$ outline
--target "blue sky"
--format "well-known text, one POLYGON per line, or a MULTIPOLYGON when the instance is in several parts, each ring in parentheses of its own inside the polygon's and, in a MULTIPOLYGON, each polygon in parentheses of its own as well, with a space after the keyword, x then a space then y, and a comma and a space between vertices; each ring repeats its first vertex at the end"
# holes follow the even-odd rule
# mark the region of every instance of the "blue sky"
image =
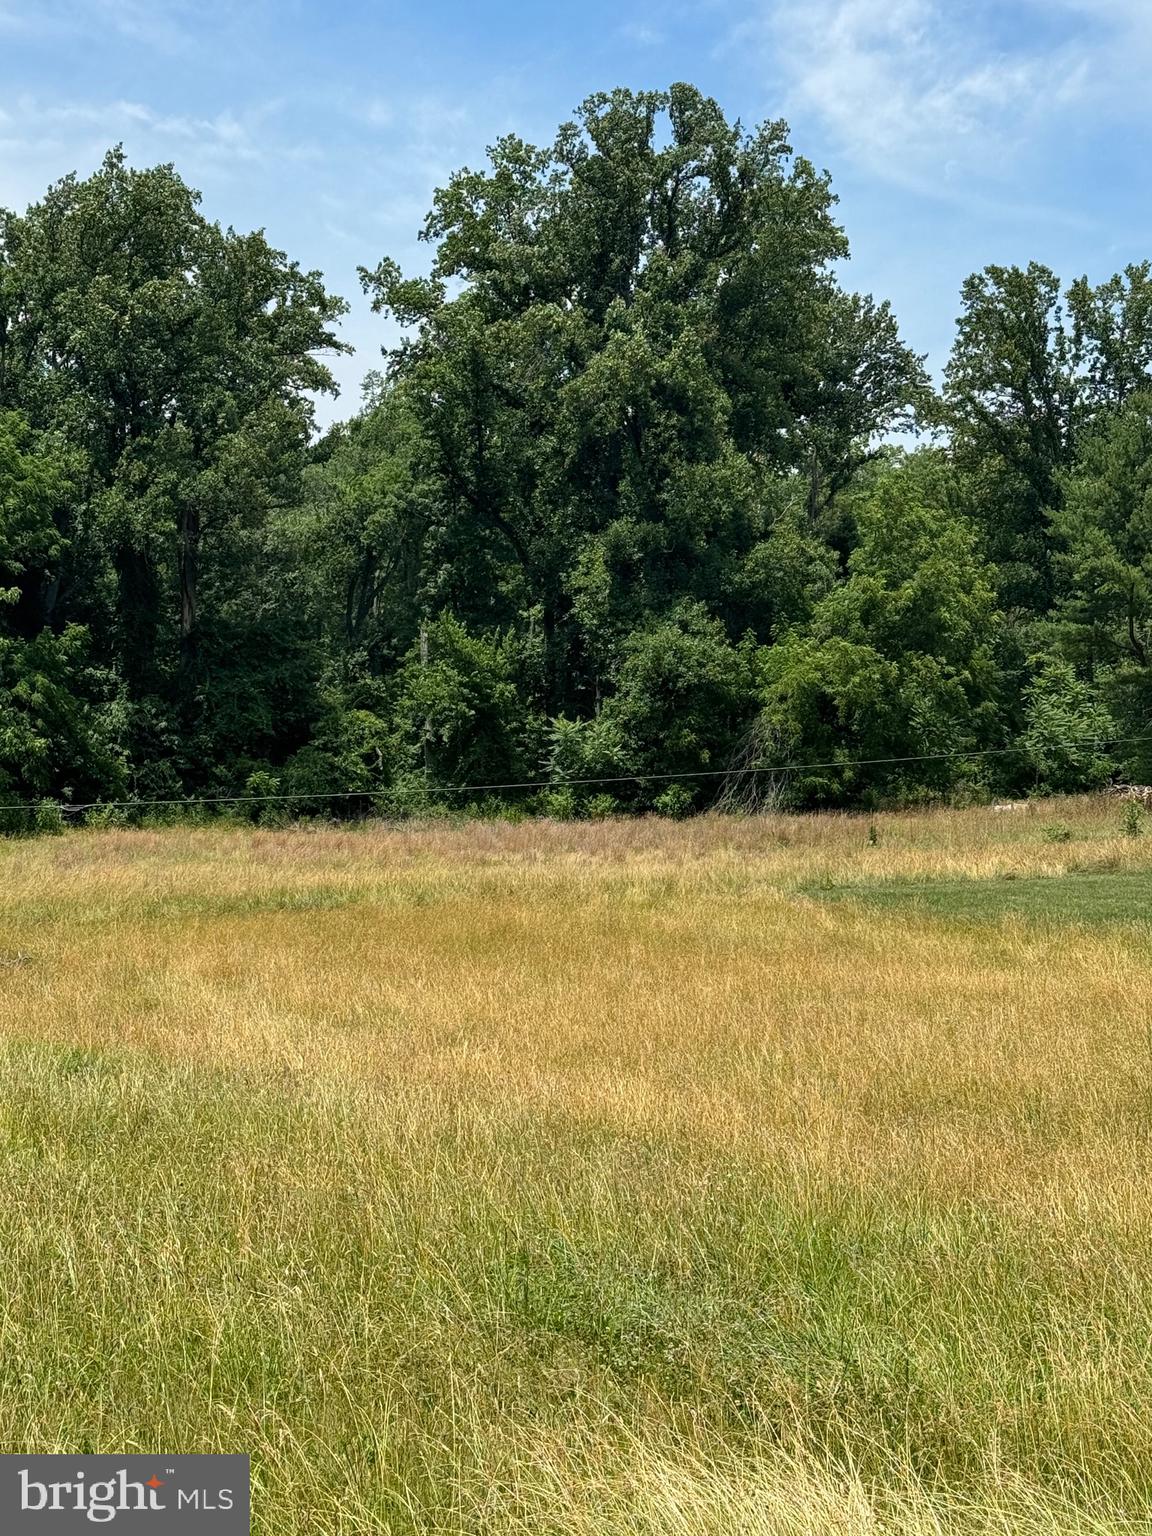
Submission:
POLYGON ((93 169, 108 145, 122 140, 135 163, 172 160, 203 194, 206 213, 241 228, 264 227, 272 239, 354 303, 343 332, 358 352, 337 366, 343 394, 320 411, 325 420, 355 411, 363 372, 376 365, 389 332, 359 296, 355 268, 389 254, 413 270, 429 256, 415 239, 433 188, 459 165, 482 163, 485 146, 507 130, 543 142, 587 93, 619 84, 646 88, 690 79, 747 122, 785 116, 796 148, 831 172, 854 253, 844 280, 893 302, 907 340, 938 370, 947 356, 961 280, 986 262, 1045 261, 1069 279, 1084 272, 1097 279, 1152 253, 1148 165, 1152 139, 1152 0, 608 0, 582 3, 328 0, 0 0, 0 204, 22 208, 61 173, 93 169))

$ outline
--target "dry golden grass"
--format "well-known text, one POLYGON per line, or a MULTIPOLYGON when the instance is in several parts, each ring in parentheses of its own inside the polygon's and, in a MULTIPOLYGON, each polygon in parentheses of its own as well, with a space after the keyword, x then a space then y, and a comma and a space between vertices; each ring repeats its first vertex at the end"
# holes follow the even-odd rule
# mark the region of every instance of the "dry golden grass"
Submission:
POLYGON ((256 1462, 258 1528, 268 1532, 574 1532, 581 1536, 767 1536, 1152 1530, 1152 1216, 1146 1182, 1152 1102, 1152 966, 1141 930, 945 921, 803 894, 821 883, 1149 868, 1144 841, 1119 837, 1116 806, 1090 800, 999 817, 982 810, 873 818, 831 817, 504 825, 83 832, 0 847, 0 1146, 9 1196, 0 1226, 0 1437, 9 1449, 251 1449, 256 1462), (1072 841, 1044 842, 1040 827, 1058 813, 1072 841))

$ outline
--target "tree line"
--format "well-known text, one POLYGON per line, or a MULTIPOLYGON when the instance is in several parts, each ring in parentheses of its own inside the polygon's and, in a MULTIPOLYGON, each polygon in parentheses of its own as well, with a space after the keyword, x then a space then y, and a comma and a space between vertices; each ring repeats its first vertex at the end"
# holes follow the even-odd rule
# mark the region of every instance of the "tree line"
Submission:
POLYGON ((849 805, 1086 789, 1117 777, 1152 778, 1152 404, 1152 268, 1146 261, 1100 283, 1062 281, 1044 266, 989 267, 963 284, 954 346, 939 389, 901 338, 891 308, 842 285, 847 247, 829 178, 792 149, 782 121, 747 131, 689 85, 592 96, 545 149, 508 136, 436 193, 422 236, 433 248, 429 276, 407 277, 390 258, 360 272, 375 309, 399 322, 403 339, 369 377, 358 415, 318 435, 313 401, 332 386, 343 302, 264 238, 213 224, 172 165, 135 170, 117 148, 87 180, 68 175, 23 213, 0 212, 0 802, 6 805, 286 794, 302 813, 421 809, 449 786, 543 782, 502 800, 557 814, 734 804, 849 805))

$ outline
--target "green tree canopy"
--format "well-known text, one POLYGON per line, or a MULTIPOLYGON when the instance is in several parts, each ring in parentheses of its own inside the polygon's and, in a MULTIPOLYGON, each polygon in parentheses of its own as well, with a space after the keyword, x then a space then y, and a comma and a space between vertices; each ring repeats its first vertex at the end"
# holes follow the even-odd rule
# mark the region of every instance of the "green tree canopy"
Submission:
POLYGON ((511 623, 538 609, 545 646, 540 705, 550 711, 588 707, 610 687, 625 636, 689 595, 727 620, 734 571, 763 532, 766 480, 783 473, 802 474, 814 509, 837 494, 873 435, 906 422, 924 387, 920 364, 900 342, 888 307, 841 291, 832 269, 848 253, 827 178, 791 151, 782 122, 748 132, 726 121, 717 104, 685 84, 664 93, 619 91, 590 98, 547 150, 507 137, 492 149, 487 171, 460 171, 437 196, 423 235, 438 246, 430 278, 405 280, 391 260, 363 275, 374 302, 412 330, 390 362, 421 426, 425 469, 437 487, 447 538, 472 606, 455 610, 476 623, 511 623))
POLYGON ((201 723, 204 643, 229 603, 234 607, 271 510, 296 496, 312 420, 311 393, 333 387, 320 353, 339 346, 331 326, 345 306, 328 296, 317 273, 306 273, 256 234, 223 230, 200 214, 197 196, 169 165, 139 172, 115 149, 89 179, 65 178, 24 214, 0 214, 0 407, 21 410, 35 432, 57 437, 76 462, 72 496, 59 507, 57 530, 65 552, 59 580, 42 587, 40 620, 49 629, 83 621, 132 700, 155 699, 179 709, 188 729, 201 723))

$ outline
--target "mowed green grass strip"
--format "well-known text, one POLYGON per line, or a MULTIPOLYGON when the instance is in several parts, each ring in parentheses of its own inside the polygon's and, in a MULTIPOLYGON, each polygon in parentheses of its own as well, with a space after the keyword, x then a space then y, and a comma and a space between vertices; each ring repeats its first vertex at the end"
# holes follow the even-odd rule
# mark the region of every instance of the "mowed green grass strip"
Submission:
POLYGON ((976 921, 996 921, 1011 917, 1047 924, 1081 924, 1139 928, 1152 928, 1152 871, 1070 872, 1060 875, 914 880, 893 879, 838 885, 805 885, 802 893, 832 902, 854 902, 885 910, 909 909, 928 916, 976 921))

